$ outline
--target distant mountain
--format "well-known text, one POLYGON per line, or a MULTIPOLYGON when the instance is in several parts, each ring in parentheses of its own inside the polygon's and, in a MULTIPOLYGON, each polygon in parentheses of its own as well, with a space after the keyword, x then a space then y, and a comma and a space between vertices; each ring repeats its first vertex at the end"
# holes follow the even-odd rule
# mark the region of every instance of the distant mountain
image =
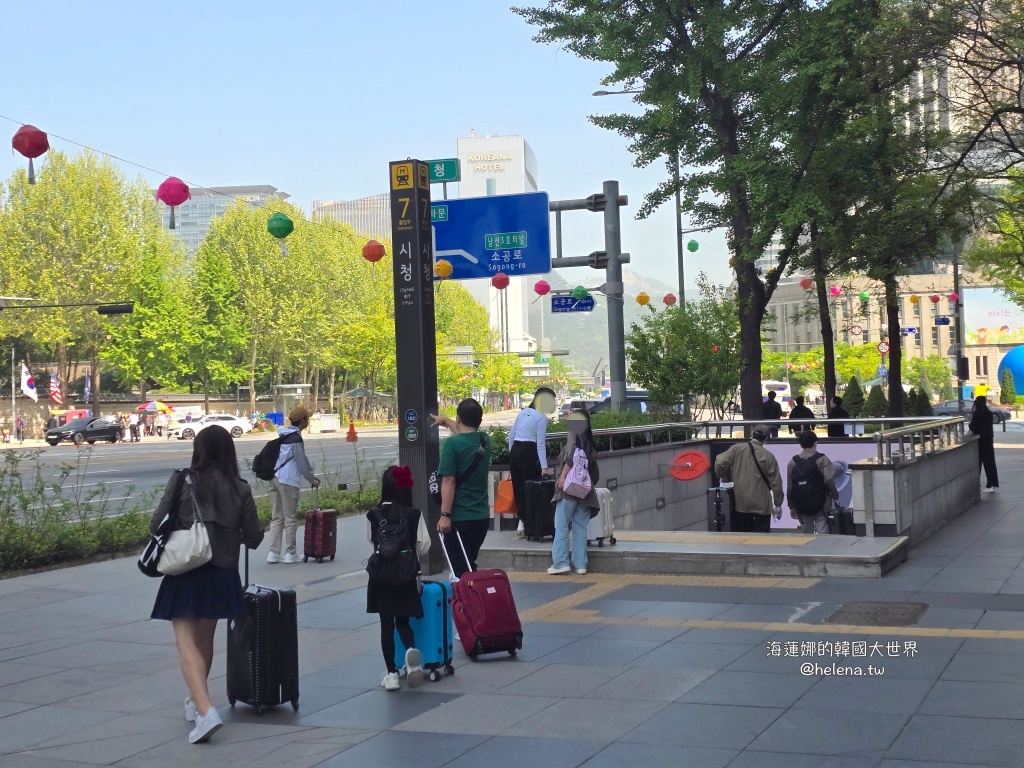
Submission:
MULTIPOLYGON (((594 293, 596 307, 590 313, 566 313, 552 314, 550 296, 531 304, 530 317, 531 334, 541 339, 541 313, 543 307, 543 336, 549 343, 544 346, 551 349, 567 349, 571 353, 562 361, 588 376, 599 363, 601 368, 608 366, 608 330, 607 299, 602 293, 594 293)), ((636 303, 636 295, 645 291, 650 297, 650 306, 662 307, 662 299, 668 293, 676 293, 676 289, 659 280, 647 277, 631 270, 623 269, 624 293, 624 315, 626 332, 648 310, 636 303)), ((544 277, 554 290, 568 290, 581 283, 570 283, 554 270, 544 277)), ((593 287, 604 282, 604 273, 594 269, 584 285, 593 287)), ((695 291, 687 294, 688 299, 695 298, 695 291)))

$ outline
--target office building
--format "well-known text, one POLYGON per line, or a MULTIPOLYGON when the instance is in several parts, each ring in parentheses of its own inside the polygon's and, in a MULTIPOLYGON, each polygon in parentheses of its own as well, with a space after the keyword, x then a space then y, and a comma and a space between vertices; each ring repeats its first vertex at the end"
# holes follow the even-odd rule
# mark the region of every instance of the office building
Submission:
MULTIPOLYGON (((213 219, 223 214, 228 207, 240 201, 253 205, 262 206, 269 200, 284 200, 290 196, 270 185, 256 185, 254 186, 234 186, 203 188, 192 188, 190 200, 175 208, 175 229, 171 230, 177 240, 185 245, 190 256, 194 255, 205 238, 213 219)), ((170 208, 161 204, 160 208, 161 224, 165 229, 169 229, 170 217, 170 208)))
POLYGON ((312 201, 312 217, 314 221, 328 220, 350 225, 358 236, 380 241, 389 240, 391 235, 390 199, 388 193, 347 201, 312 201))

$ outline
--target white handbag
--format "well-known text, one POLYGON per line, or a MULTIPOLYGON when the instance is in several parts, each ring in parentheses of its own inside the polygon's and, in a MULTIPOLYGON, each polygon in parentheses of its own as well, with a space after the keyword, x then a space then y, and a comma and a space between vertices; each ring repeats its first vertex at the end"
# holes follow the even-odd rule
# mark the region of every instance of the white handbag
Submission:
POLYGON ((163 575, 180 575, 210 562, 212 558, 212 550, 207 530, 202 518, 196 498, 194 486, 191 481, 191 475, 186 475, 185 482, 189 488, 193 511, 193 523, 190 528, 183 530, 176 530, 172 532, 158 562, 157 568, 163 575))

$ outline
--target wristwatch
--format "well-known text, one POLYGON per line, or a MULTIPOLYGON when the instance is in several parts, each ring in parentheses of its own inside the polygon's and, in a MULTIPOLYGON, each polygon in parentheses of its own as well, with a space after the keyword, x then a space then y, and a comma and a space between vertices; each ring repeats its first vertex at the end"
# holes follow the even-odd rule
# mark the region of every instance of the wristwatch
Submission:
POLYGON ((442 511, 441 513, 440 513, 442 517, 445 517, 450 518, 452 514, 451 512, 446 513, 442 511))

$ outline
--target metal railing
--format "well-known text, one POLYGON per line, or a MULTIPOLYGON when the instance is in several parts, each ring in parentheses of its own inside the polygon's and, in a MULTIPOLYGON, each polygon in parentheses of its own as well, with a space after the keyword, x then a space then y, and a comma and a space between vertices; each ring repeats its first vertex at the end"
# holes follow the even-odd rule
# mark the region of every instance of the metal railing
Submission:
POLYGON ((965 421, 960 417, 930 418, 926 424, 876 432, 873 437, 877 444, 877 462, 882 463, 892 463, 894 455, 898 460, 914 459, 963 442, 965 432, 965 421))
MULTIPOLYGON (((629 450, 639 447, 679 444, 699 439, 745 439, 754 426, 762 424, 777 428, 780 434, 788 433, 788 429, 811 424, 822 426, 839 424, 846 425, 880 425, 897 427, 889 432, 882 431, 871 435, 855 434, 846 436, 865 441, 872 439, 879 440, 879 435, 904 433, 908 435, 918 432, 931 432, 943 426, 959 424, 959 435, 963 434, 964 421, 958 417, 943 418, 929 417, 871 417, 869 418, 788 420, 733 420, 694 422, 673 422, 598 429, 593 430, 594 438, 607 438, 608 446, 599 452, 629 450)), ((560 441, 566 440, 567 432, 547 434, 547 440, 560 441)))

